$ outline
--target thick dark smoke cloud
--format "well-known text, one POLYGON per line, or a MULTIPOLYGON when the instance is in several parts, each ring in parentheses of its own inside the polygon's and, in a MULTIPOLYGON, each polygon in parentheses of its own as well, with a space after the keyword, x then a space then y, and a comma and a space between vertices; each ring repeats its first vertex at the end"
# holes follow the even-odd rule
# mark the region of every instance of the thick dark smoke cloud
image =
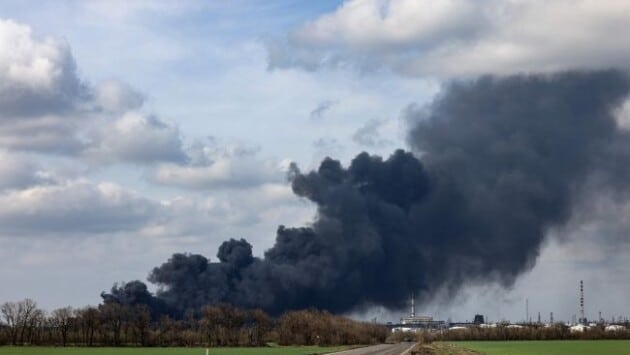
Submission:
POLYGON ((437 274, 436 285, 445 284, 455 292, 459 283, 472 279, 482 281, 492 277, 509 286, 520 273, 533 265, 548 229, 566 222, 570 217, 574 203, 584 191, 584 182, 594 174, 616 175, 621 171, 601 171, 604 166, 628 166, 630 159, 612 148, 627 140, 626 133, 618 128, 614 112, 627 97, 630 84, 626 75, 616 71, 600 72, 570 72, 546 76, 516 76, 505 78, 484 77, 472 83, 454 83, 426 110, 411 110, 407 113, 414 124, 408 140, 413 149, 422 154, 422 161, 431 172, 435 186, 434 199, 446 209, 433 216, 431 224, 443 243, 429 243, 431 254, 440 256, 448 277, 437 274))
POLYGON ((452 294, 466 284, 496 282, 509 286, 523 272, 533 266, 548 228, 568 222, 576 196, 580 196, 586 179, 606 166, 620 166, 630 161, 615 153, 626 135, 617 128, 614 111, 628 95, 629 81, 624 74, 614 71, 504 77, 485 77, 477 80, 450 84, 428 107, 406 111, 412 127, 409 136, 410 153, 399 149, 386 159, 362 153, 355 157, 347 168, 331 158, 324 159, 317 171, 303 173, 293 166, 290 176, 294 193, 317 204, 317 215, 311 226, 297 228, 279 226, 275 245, 261 258, 252 257, 252 247, 244 240, 229 240, 220 247, 216 263, 200 255, 178 254, 152 271, 149 280, 162 288, 156 296, 180 310, 224 302, 244 307, 260 307, 273 313, 296 308, 314 307, 341 312, 375 304, 396 308, 403 306, 412 292, 427 302, 438 292, 452 294))
POLYGON ((104 304, 115 303, 131 306, 144 305, 148 306, 151 311, 151 316, 153 320, 158 320, 161 315, 170 315, 175 316, 179 315, 175 309, 167 305, 163 300, 152 295, 148 290, 146 284, 138 280, 128 282, 120 285, 114 284, 109 293, 104 292, 100 293, 104 304))

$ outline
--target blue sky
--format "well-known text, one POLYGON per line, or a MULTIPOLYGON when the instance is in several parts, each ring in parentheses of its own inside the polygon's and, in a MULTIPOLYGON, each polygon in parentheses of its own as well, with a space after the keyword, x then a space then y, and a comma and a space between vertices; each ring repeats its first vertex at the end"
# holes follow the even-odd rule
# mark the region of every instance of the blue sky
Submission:
MULTIPOLYGON (((328 154, 346 163, 361 150, 385 156, 405 145, 407 123, 401 113, 410 105, 426 105, 446 81, 494 72, 504 73, 627 66, 630 52, 620 39, 609 38, 610 26, 630 27, 624 3, 587 1, 578 7, 540 2, 504 2, 504 18, 492 11, 498 2, 436 1, 424 8, 409 1, 235 1, 228 2, 158 1, 3 1, 0 6, 2 40, 20 38, 28 44, 14 57, 9 46, 0 46, 0 66, 40 57, 51 61, 54 71, 34 72, 14 80, 33 91, 31 100, 48 100, 49 91, 33 86, 35 73, 53 82, 79 81, 84 87, 65 92, 73 108, 32 118, 45 142, 36 142, 35 131, 21 135, 10 125, 14 117, 7 116, 1 158, 7 185, 1 199, 9 205, 0 214, 0 260, 0 279, 5 287, 0 288, 0 301, 34 298, 45 308, 98 303, 100 293, 114 282, 145 278, 149 271, 175 252, 197 252, 213 257, 219 244, 230 236, 249 239, 257 256, 272 245, 277 225, 304 225, 313 219, 314 207, 293 195, 283 176, 291 160, 305 170, 314 168, 328 154), (50 138, 40 132, 64 132, 50 138), (106 226, 94 226, 100 215, 106 226), (558 21, 557 35, 548 35, 558 21)), ((530 298, 530 309, 558 309, 558 315, 568 320, 574 307, 561 300, 574 297, 579 277, 610 288, 622 281, 616 274, 602 281, 597 274, 617 268, 608 254, 593 252, 588 237, 570 246, 554 240, 541 252, 540 263, 509 292, 490 286, 473 289, 454 305, 428 304, 427 311, 460 319, 479 311, 493 318, 521 316, 523 299, 530 298), (579 276, 572 274, 580 260, 592 260, 597 267, 579 276), (536 282, 559 287, 546 295, 528 293, 536 282)), ((608 301, 608 311, 625 306, 622 301, 608 301)), ((607 296, 603 293, 592 296, 604 304, 607 296)))

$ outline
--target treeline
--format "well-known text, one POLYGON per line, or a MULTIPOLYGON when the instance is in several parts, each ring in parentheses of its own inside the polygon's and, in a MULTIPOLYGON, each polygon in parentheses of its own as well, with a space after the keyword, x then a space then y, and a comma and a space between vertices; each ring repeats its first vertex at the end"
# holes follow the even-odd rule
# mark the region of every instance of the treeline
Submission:
POLYGON ((573 331, 567 326, 559 324, 550 327, 538 326, 528 326, 520 328, 512 328, 504 326, 499 326, 495 328, 489 328, 473 327, 465 329, 459 329, 430 334, 433 340, 456 341, 467 341, 486 340, 499 341, 522 340, 584 340, 607 339, 630 339, 630 331, 627 326, 623 329, 614 331, 606 331, 604 326, 599 326, 591 327, 582 331, 573 331))
POLYGON ((150 307, 143 305, 124 305, 112 302, 77 309, 61 308, 48 313, 38 308, 34 301, 27 299, 19 302, 7 302, 1 305, 0 345, 78 346, 264 346, 270 342, 286 345, 341 345, 382 343, 390 332, 386 327, 370 323, 354 321, 347 318, 316 310, 292 311, 275 318, 258 309, 250 310, 240 309, 229 305, 207 306, 195 312, 190 311, 180 320, 167 315, 152 318, 150 307))

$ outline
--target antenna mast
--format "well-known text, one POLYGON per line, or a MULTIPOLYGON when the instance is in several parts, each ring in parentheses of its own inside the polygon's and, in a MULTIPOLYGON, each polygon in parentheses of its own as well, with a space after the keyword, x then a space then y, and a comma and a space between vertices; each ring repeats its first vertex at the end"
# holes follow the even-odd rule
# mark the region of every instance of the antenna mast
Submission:
POLYGON ((415 316, 415 297, 413 293, 412 292, 411 303, 411 318, 414 318, 415 316))
POLYGON ((583 290, 584 292, 583 285, 583 280, 580 280, 580 317, 579 323, 583 323, 582 324, 586 323, 584 308, 584 295, 583 290))

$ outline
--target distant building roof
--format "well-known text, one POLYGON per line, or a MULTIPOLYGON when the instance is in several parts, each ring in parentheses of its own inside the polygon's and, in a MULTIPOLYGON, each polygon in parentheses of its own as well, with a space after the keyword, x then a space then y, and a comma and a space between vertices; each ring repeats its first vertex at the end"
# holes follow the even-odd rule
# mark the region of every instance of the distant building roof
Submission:
POLYGON ((588 329, 589 329, 589 327, 585 325, 579 324, 577 325, 575 325, 569 328, 571 332, 583 332, 588 329))

